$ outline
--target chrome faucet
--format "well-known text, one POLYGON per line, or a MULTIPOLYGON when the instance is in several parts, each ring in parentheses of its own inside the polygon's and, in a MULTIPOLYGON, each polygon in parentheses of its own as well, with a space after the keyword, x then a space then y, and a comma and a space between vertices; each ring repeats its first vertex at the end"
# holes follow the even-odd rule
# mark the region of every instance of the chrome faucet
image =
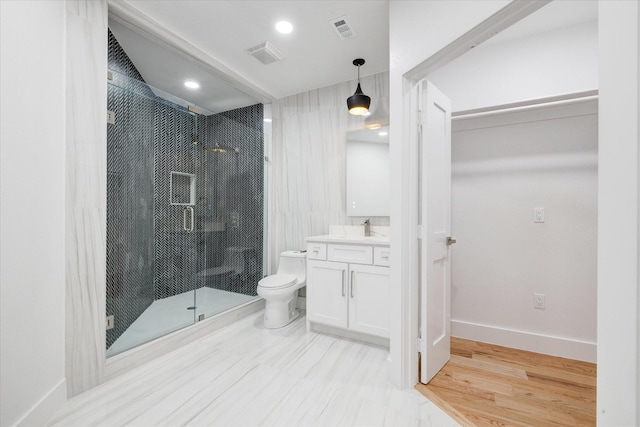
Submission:
POLYGON ((370 219, 366 219, 363 224, 364 226, 364 236, 370 236, 370 219))

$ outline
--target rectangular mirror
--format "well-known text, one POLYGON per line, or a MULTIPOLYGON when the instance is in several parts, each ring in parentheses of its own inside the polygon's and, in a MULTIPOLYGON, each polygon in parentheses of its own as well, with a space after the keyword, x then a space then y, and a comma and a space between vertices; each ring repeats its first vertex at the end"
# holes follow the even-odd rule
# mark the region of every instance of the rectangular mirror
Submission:
POLYGON ((346 136, 346 210, 347 216, 360 216, 365 217, 390 215, 390 176, 388 127, 372 130, 367 129, 348 132, 346 136))

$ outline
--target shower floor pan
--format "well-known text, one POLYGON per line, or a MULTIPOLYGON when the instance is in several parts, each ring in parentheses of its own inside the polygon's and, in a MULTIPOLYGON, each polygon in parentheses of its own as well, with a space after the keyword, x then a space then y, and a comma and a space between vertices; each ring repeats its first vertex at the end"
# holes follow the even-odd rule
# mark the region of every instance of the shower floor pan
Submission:
POLYGON ((154 301, 106 351, 107 357, 115 355, 194 323, 194 310, 196 319, 201 313, 207 317, 217 314, 260 297, 204 287, 196 290, 195 303, 193 290, 170 297, 154 301))

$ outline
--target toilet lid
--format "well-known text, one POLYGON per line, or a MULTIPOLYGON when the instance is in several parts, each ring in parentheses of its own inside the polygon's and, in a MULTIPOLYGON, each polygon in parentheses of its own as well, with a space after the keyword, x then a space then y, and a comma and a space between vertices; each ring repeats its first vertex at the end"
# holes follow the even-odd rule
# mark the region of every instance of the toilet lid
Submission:
POLYGON ((275 275, 267 276, 259 281, 259 286, 264 288, 273 289, 283 288, 288 287, 296 283, 296 276, 289 274, 277 274, 275 275))

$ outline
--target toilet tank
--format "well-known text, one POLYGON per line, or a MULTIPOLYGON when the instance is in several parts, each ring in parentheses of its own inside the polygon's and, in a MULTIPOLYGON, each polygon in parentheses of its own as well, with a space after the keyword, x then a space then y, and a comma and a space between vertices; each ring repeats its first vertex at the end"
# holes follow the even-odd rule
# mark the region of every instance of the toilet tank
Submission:
POLYGON ((306 280, 306 252, 296 251, 285 251, 280 254, 279 264, 278 267, 277 274, 291 274, 295 276, 300 284, 306 280))

